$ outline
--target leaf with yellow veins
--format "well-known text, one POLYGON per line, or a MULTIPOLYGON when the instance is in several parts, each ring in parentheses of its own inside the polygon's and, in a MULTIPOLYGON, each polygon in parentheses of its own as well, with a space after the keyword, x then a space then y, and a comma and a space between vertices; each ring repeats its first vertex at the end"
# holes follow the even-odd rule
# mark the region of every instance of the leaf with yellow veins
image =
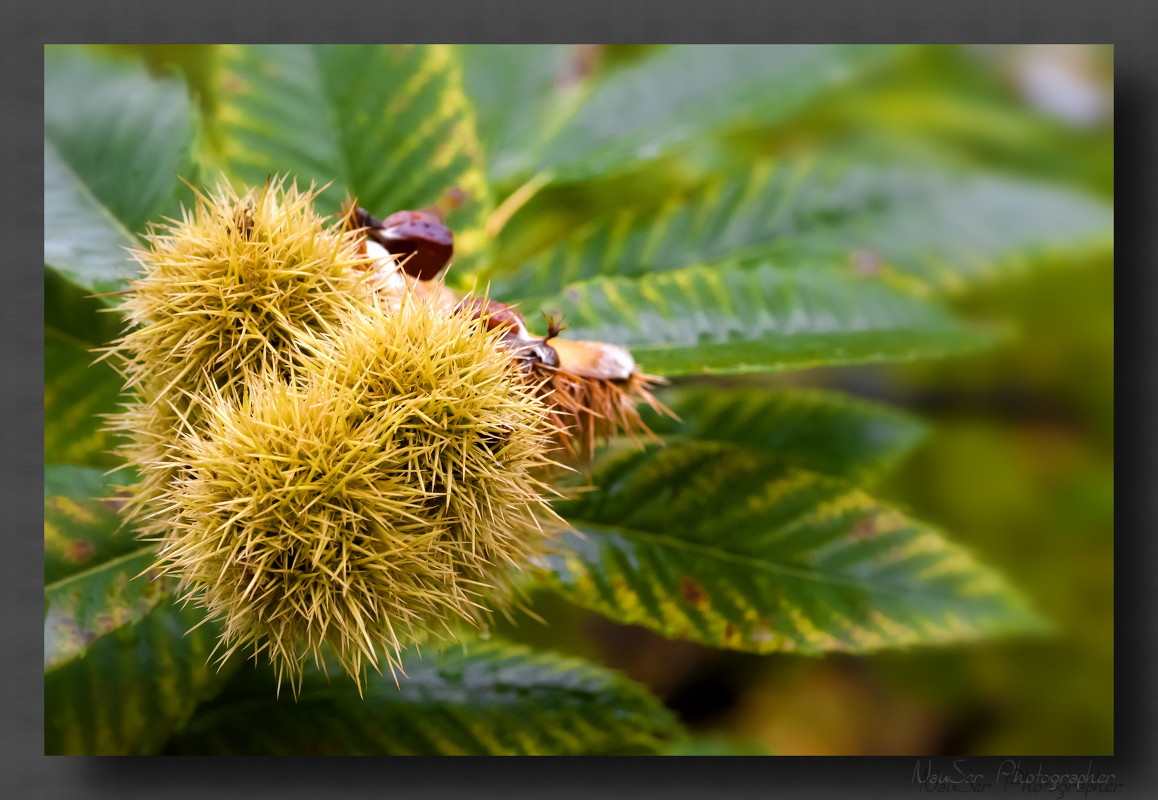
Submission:
POLYGON ((713 646, 754 652, 795 651, 814 654, 829 651, 865 652, 890 647, 949 643, 1040 630, 1042 621, 1002 578, 928 526, 909 519, 841 481, 779 464, 768 456, 721 444, 682 442, 660 450, 624 452, 605 458, 590 481, 601 488, 557 507, 575 529, 547 559, 546 581, 573 601, 625 624, 641 624, 665 635, 713 646))

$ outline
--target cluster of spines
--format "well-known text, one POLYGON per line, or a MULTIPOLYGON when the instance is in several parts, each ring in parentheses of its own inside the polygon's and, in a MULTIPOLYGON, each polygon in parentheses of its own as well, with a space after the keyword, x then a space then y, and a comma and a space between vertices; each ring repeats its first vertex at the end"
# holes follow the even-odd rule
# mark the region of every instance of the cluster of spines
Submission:
POLYGON ((144 538, 160 542, 159 567, 181 579, 185 597, 224 622, 224 655, 249 646, 267 653, 280 674, 296 683, 306 660, 330 648, 355 681, 384 655, 393 671, 400 647, 462 620, 476 621, 481 608, 504 598, 510 565, 520 565, 544 544, 541 523, 550 517, 543 475, 552 436, 547 412, 537 393, 521 379, 513 357, 479 321, 415 296, 387 304, 372 291, 358 233, 327 224, 312 208, 317 193, 275 182, 240 196, 224 185, 148 236, 149 250, 137 254, 145 274, 130 287, 122 308, 132 328, 105 353, 124 375, 130 401, 110 426, 128 438, 122 453, 141 473, 127 509, 144 538))
POLYGON ((160 568, 179 577, 187 597, 224 622, 223 657, 244 646, 266 651, 280 674, 299 681, 305 661, 329 648, 358 682, 366 664, 397 668, 399 648, 461 621, 476 622, 485 604, 501 606, 510 596, 510 566, 520 566, 546 545, 541 523, 553 517, 545 500, 554 449, 589 456, 597 439, 644 430, 635 405, 642 400, 660 408, 648 390, 656 380, 639 372, 627 351, 595 342, 566 342, 569 363, 561 363, 550 341, 531 337, 515 309, 485 299, 460 301, 435 276, 452 251, 453 235, 426 212, 399 212, 381 223, 363 212, 328 225, 312 208, 318 192, 272 182, 240 196, 223 184, 175 221, 150 231, 149 249, 136 255, 146 269, 121 306, 132 328, 105 353, 123 373, 131 400, 111 426, 128 437, 122 452, 142 475, 127 508, 144 537, 160 542, 160 568), (378 253, 367 253, 368 225, 377 227, 378 253))
POLYGON ((223 182, 212 194, 198 193, 193 208, 149 231, 148 249, 133 254, 144 268, 143 275, 133 282, 120 307, 130 327, 104 354, 123 376, 129 400, 123 412, 111 419, 110 428, 126 438, 120 453, 142 473, 128 509, 142 531, 163 535, 169 524, 155 509, 174 473, 170 467, 180 435, 199 431, 208 395, 240 396, 253 378, 267 373, 290 374, 305 343, 332 331, 346 312, 365 303, 364 274, 355 268, 363 264, 355 236, 325 223, 312 206, 318 192, 272 181, 241 196, 223 182))
POLYGON ((186 472, 172 485, 169 514, 178 531, 162 554, 169 569, 183 578, 191 597, 224 622, 228 651, 249 645, 268 650, 273 663, 294 683, 307 656, 318 658, 327 643, 343 667, 357 680, 366 662, 377 668, 383 652, 392 671, 401 645, 462 622, 476 622, 480 609, 505 595, 511 566, 523 565, 546 542, 539 525, 550 514, 543 498, 550 490, 536 477, 547 464, 546 410, 531 389, 512 381, 512 355, 495 345, 494 336, 464 317, 439 311, 416 299, 389 317, 371 313, 353 314, 332 346, 306 358, 295 386, 266 378, 250 387, 243 402, 222 398, 213 406, 204 437, 193 437, 184 445, 186 472))
POLYGON ((672 414, 650 391, 662 380, 657 377, 635 371, 624 379, 596 378, 574 374, 561 367, 552 367, 536 364, 528 370, 529 379, 536 384, 552 412, 551 426, 557 431, 557 445, 573 458, 591 459, 598 442, 624 435, 632 439, 657 438, 644 423, 638 409, 639 403, 644 402, 659 413, 672 414))
POLYGON ((649 391, 663 380, 638 371, 628 351, 609 344, 558 339, 562 327, 557 320, 547 319, 548 333, 545 339, 529 334, 524 316, 514 307, 485 297, 459 297, 438 278, 453 254, 453 234, 435 210, 397 212, 380 221, 351 201, 342 214, 346 230, 362 232, 360 251, 370 257, 369 249, 391 254, 370 271, 373 288, 387 303, 396 304, 409 294, 417 294, 482 321, 489 328, 502 330, 500 345, 518 352, 524 378, 535 385, 552 411, 551 421, 556 433, 555 444, 572 458, 590 458, 598 441, 625 434, 633 438, 650 434, 636 408, 643 401, 659 412, 671 414, 649 391))
POLYGON ((540 338, 529 333, 523 315, 514 307, 483 297, 466 297, 458 303, 457 309, 482 321, 488 327, 502 332, 501 344, 517 353, 524 380, 534 386, 551 410, 551 426, 556 433, 555 444, 573 460, 591 458, 597 442, 624 435, 637 440, 641 435, 655 438, 638 413, 638 405, 644 402, 659 413, 672 414, 652 394, 651 389, 665 381, 637 370, 632 356, 624 348, 600 342, 564 340, 558 336, 563 329, 558 320, 547 316, 548 337, 540 338))

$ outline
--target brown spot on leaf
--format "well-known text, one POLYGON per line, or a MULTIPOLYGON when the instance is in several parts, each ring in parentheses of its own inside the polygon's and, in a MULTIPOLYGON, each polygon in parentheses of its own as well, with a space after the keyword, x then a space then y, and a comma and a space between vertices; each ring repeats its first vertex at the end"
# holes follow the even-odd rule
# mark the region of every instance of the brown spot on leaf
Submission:
POLYGON ((730 639, 735 637, 738 632, 736 628, 730 623, 726 623, 724 631, 724 635, 725 639, 730 639))
POLYGON ((93 544, 87 540, 80 539, 69 542, 64 552, 64 557, 69 561, 76 563, 81 563, 91 558, 95 551, 93 544))
POLYGON ((707 606, 709 598, 707 594, 699 584, 689 577, 685 577, 681 578, 679 587, 681 595, 696 608, 701 609, 707 606))
POLYGON ((470 193, 457 186, 451 186, 445 190, 435 203, 433 207, 444 220, 451 212, 460 209, 470 201, 470 193))
POLYGON ((870 251, 858 250, 851 253, 851 261, 854 270, 859 273, 870 277, 879 275, 883 266, 883 262, 879 255, 870 251))
POLYGON ((599 63, 603 50, 603 45, 593 44, 573 46, 569 58, 556 76, 555 81, 556 88, 565 89, 582 81, 593 74, 599 63))
POLYGON ((453 204, 453 208, 459 208, 470 199, 470 193, 458 186, 451 186, 444 192, 444 196, 447 198, 447 202, 453 204))
POLYGON ((858 523, 853 529, 851 534, 854 538, 861 539, 867 539, 873 537, 877 532, 876 521, 876 517, 869 517, 858 523))

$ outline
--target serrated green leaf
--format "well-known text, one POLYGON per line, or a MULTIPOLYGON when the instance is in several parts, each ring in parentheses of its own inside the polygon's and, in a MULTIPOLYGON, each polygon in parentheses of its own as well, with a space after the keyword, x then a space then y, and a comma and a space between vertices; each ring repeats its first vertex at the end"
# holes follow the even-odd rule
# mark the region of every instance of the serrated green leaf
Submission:
POLYGON ((122 527, 121 519, 113 503, 107 500, 114 492, 117 484, 129 481, 118 473, 110 475, 97 468, 49 464, 45 468, 44 512, 45 534, 45 582, 52 583, 141 548, 131 531, 122 527))
POLYGON ((88 650, 103 637, 144 618, 152 608, 172 594, 173 580, 145 575, 155 559, 155 546, 135 541, 132 532, 121 527, 115 507, 109 502, 118 485, 127 477, 124 473, 104 474, 94 469, 52 465, 45 470, 45 670, 49 673, 85 656, 88 650))
POLYGON ((484 250, 482 225, 492 205, 482 166, 472 109, 463 89, 460 64, 450 47, 417 45, 272 45, 222 47, 218 76, 218 102, 211 131, 228 175, 249 185, 260 184, 270 175, 290 174, 302 184, 330 184, 321 197, 322 213, 335 213, 350 195, 376 216, 433 205, 447 192, 459 194, 463 204, 447 218, 456 235, 456 263, 461 271, 484 250))
POLYGON ((121 317, 110 309, 109 298, 89 297, 88 291, 79 287, 54 270, 46 267, 44 271, 44 320, 46 328, 52 328, 87 347, 96 347, 109 343, 123 332, 125 324, 121 317))
POLYGON ((142 65, 97 57, 81 47, 50 47, 45 54, 45 262, 79 286, 99 293, 120 290, 133 269, 124 248, 136 245, 135 234, 161 210, 170 210, 180 175, 189 168, 194 129, 192 111, 183 83, 177 79, 153 79, 142 65))
POLYGON ((45 136, 66 164, 81 176, 96 202, 131 231, 139 231, 170 199, 191 159, 194 125, 193 111, 183 82, 174 78, 153 78, 140 63, 97 57, 82 47, 51 47, 45 53, 45 136))
POLYGON ((872 215, 827 229, 819 228, 786 240, 770 250, 771 256, 789 261, 867 257, 870 268, 901 275, 908 283, 940 292, 954 292, 1026 270, 1035 263, 1072 255, 1076 251, 1111 247, 1113 239, 1113 208, 1095 199, 1067 189, 985 175, 957 177, 896 171, 860 175, 859 180, 871 180, 887 200, 872 215))
POLYGON ((98 203, 85 186, 82 178, 65 163, 52 143, 45 141, 45 263, 79 286, 100 293, 122 290, 134 270, 127 250, 138 242, 126 228, 98 203))
POLYGON ((581 180, 662 155, 708 132, 739 124, 773 123, 785 118, 826 91, 855 79, 863 71, 892 57, 895 49, 888 46, 827 45, 681 45, 660 49, 635 65, 616 72, 597 88, 547 147, 540 160, 540 169, 549 170, 557 182, 581 180))
POLYGON ((188 86, 192 97, 202 109, 212 108, 215 100, 212 94, 212 72, 216 49, 221 45, 207 44, 108 44, 104 45, 90 45, 91 49, 108 51, 142 60, 154 74, 176 72, 182 75, 188 86))
POLYGON ((105 422, 100 415, 117 411, 122 382, 115 370, 105 362, 93 363, 94 355, 89 346, 54 328, 45 327, 44 440, 45 461, 50 463, 115 467, 119 460, 109 453, 114 445, 113 437, 104 431, 105 422))
POLYGON ((495 295, 513 300, 557 293, 570 284, 601 276, 633 277, 700 264, 770 260, 784 265, 821 263, 862 269, 935 289, 961 288, 1013 271, 1037 258, 1106 244, 1112 235, 1112 209, 1099 201, 1066 189, 993 176, 955 176, 940 172, 824 163, 775 163, 766 161, 747 166, 743 175, 721 177, 677 191, 660 207, 628 207, 593 220, 513 273, 493 280, 495 295))
POLYGON ((580 79, 568 80, 568 69, 577 55, 575 46, 559 45, 466 45, 461 47, 465 87, 476 109, 479 138, 487 155, 487 170, 493 179, 500 180, 531 169, 543 144, 575 109, 590 84, 580 79))
POLYGON ((420 755, 657 754, 682 732, 673 715, 642 687, 609 670, 578 660, 507 644, 473 642, 468 646, 424 651, 421 660, 412 653, 404 661, 407 677, 400 677, 398 687, 389 676, 371 676, 363 698, 344 676, 330 682, 316 672, 309 674, 298 699, 277 698, 273 679, 257 680, 248 694, 232 692, 200 711, 175 741, 173 751, 184 754, 420 755))
POLYGON ((863 481, 896 465, 925 435, 928 429, 919 420, 895 408, 835 392, 811 389, 750 389, 690 388, 665 392, 660 398, 676 414, 676 420, 645 407, 644 418, 650 429, 668 441, 683 439, 734 444, 771 455, 779 460, 826 475, 863 481))
POLYGON ((865 652, 887 647, 947 643, 1037 629, 1040 623, 1021 598, 1003 580, 930 527, 908 519, 843 482, 778 464, 763 455, 721 445, 689 443, 610 456, 589 482, 600 488, 558 506, 558 511, 575 529, 560 542, 560 552, 548 557, 547 581, 570 600, 623 623, 644 625, 664 635, 714 646, 755 652, 794 651, 813 654, 829 651, 865 652))
POLYGON ((601 278, 573 285, 556 298, 539 304, 545 312, 560 314, 569 327, 568 338, 603 341, 628 347, 644 371, 667 376, 693 373, 763 371, 945 357, 992 343, 993 333, 961 322, 944 308, 848 270, 817 268, 791 270, 763 263, 753 268, 721 267, 693 267, 645 276, 636 280, 601 278))
POLYGON ((47 754, 139 754, 159 751, 171 731, 191 713, 197 702, 216 691, 224 677, 207 659, 220 631, 213 623, 191 630, 204 616, 194 609, 182 610, 172 605, 173 581, 164 577, 153 580, 146 574, 155 559, 155 548, 135 540, 130 530, 122 529, 115 509, 103 500, 125 476, 107 476, 94 469, 48 466, 45 478, 45 746, 47 754))
POLYGON ((167 601, 159 602, 135 624, 123 625, 96 640, 79 656, 45 673, 45 753, 51 755, 121 755, 154 754, 162 748, 172 732, 182 726, 199 703, 217 693, 228 674, 228 667, 220 671, 208 659, 220 632, 214 624, 197 625, 203 616, 191 607, 182 609, 167 601))
POLYGON ((110 559, 47 584, 45 588, 45 670, 50 672, 84 656, 91 646, 102 637, 145 617, 154 606, 171 595, 172 585, 162 577, 154 579, 144 575, 155 560, 155 547, 140 546, 118 557, 110 559))

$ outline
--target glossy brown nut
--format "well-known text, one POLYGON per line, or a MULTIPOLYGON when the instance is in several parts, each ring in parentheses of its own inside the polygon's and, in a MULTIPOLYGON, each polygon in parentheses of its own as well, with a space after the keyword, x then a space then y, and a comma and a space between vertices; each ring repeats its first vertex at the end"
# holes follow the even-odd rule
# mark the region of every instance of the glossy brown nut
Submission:
POLYGON ((392 213, 381 221, 376 223, 376 227, 383 228, 391 228, 409 222, 426 222, 438 225, 442 225, 442 218, 437 214, 430 211, 404 211, 406 210, 392 213))
POLYGON ((447 265, 453 255, 453 233, 433 213, 404 211, 392 214, 382 221, 381 226, 370 230, 369 234, 389 252, 394 255, 407 257, 402 265, 404 273, 420 280, 429 280, 437 276, 447 265))
POLYGON ((523 316, 513 307, 487 298, 475 297, 461 302, 456 310, 464 310, 474 318, 483 320, 488 330, 493 330, 501 328, 516 334, 524 320, 523 316))

